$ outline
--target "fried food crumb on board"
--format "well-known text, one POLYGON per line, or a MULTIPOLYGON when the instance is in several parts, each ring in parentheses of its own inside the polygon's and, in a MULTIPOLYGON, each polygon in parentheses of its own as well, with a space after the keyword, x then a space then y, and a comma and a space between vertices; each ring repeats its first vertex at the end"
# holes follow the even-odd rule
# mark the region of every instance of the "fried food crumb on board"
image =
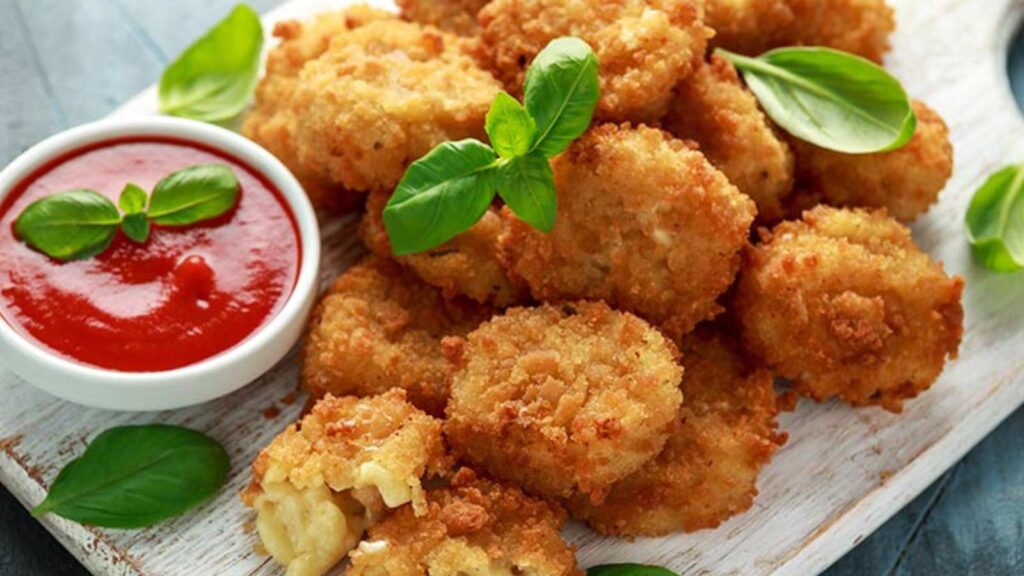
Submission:
POLYGON ((851 155, 830 151, 792 138, 793 147, 796 154, 797 190, 793 195, 791 212, 796 216, 803 210, 821 203, 841 207, 886 208, 891 216, 903 222, 910 222, 928 210, 945 187, 953 171, 953 150, 947 126, 938 114, 922 102, 916 101, 912 103, 917 119, 917 129, 909 143, 897 150, 863 155, 851 155))
POLYGON ((774 48, 797 45, 812 46, 824 46, 856 54, 880 63, 890 46, 890 37, 895 27, 894 12, 885 0, 706 0, 706 22, 716 33, 711 42, 712 46, 750 55, 756 55, 774 48))
POLYGON ((416 409, 406 401, 404 391, 393 390, 379 396, 360 399, 328 396, 317 402, 310 414, 278 435, 259 455, 253 465, 253 483, 242 495, 245 503, 257 511, 256 525, 263 545, 276 561, 287 567, 287 576, 318 576, 325 573, 356 546, 366 528, 376 522, 387 509, 410 504, 412 514, 425 515, 430 511, 420 481, 425 476, 444 473, 449 467, 441 435, 441 423, 416 409))
POLYGON ((379 394, 393 388, 405 389, 411 403, 433 415, 442 415, 448 398, 453 368, 443 357, 441 343, 442 337, 466 334, 489 316, 489 310, 465 299, 444 299, 439 292, 394 262, 370 256, 340 275, 322 299, 313 315, 303 350, 302 385, 315 397, 327 394, 361 396, 379 394))
POLYGON ((493 0, 479 12, 481 47, 492 70, 514 93, 522 89, 527 69, 534 58, 550 41, 563 36, 578 36, 592 47, 600 63, 601 98, 595 113, 598 118, 614 121, 652 121, 664 113, 673 86, 697 67, 703 58, 711 31, 703 24, 701 0, 584 0, 569 2, 558 0, 493 0))
POLYGON ((613 483, 631 474, 661 450, 673 427, 681 398, 678 386, 682 374, 674 345, 649 324, 631 314, 615 311, 603 302, 578 302, 564 305, 508 309, 462 339, 446 339, 446 352, 457 366, 444 432, 456 455, 496 477, 515 482, 529 492, 545 497, 568 497, 577 491, 598 502, 613 483))
POLYGON ((750 366, 742 357, 734 340, 721 326, 702 326, 683 341, 682 360, 685 369, 681 386, 683 402, 678 413, 679 426, 670 436, 662 452, 638 471, 614 485, 603 503, 595 505, 583 498, 575 497, 569 503, 570 511, 602 534, 630 537, 665 535, 677 531, 691 531, 717 527, 721 522, 750 508, 757 493, 756 482, 759 473, 787 436, 777 431, 777 407, 772 375, 767 370, 750 366))
POLYGON ((444 31, 464 36, 474 36, 478 31, 477 14, 490 0, 396 0, 403 18, 410 21, 417 22, 434 26, 444 31))
POLYGON ((502 255, 512 276, 521 278, 539 301, 604 300, 619 309, 631 312, 658 326, 677 341, 701 321, 714 317, 723 309, 715 300, 732 285, 756 210, 754 203, 734 187, 702 154, 663 131, 645 127, 601 125, 590 130, 552 163, 558 198, 558 211, 553 232, 541 233, 505 210, 507 227, 501 238, 502 255))
POLYGON ((413 509, 407 506, 391 514, 370 530, 368 536, 351 555, 352 564, 347 573, 351 576, 460 576, 464 575, 499 576, 583 576, 576 566, 574 549, 563 541, 559 532, 566 515, 557 505, 527 496, 515 487, 479 478, 465 467, 454 476, 451 487, 427 491, 427 515, 417 518, 413 509))
POLYGON ((736 295, 734 312, 740 321, 747 350, 765 362, 776 374, 792 379, 796 392, 820 401, 835 397, 856 406, 877 405, 894 412, 901 411, 903 402, 929 388, 941 372, 947 358, 955 358, 963 331, 962 278, 949 276, 912 242, 909 230, 880 210, 842 209, 821 206, 804 213, 802 221, 783 222, 747 252, 736 295))
POLYGON ((762 223, 776 223, 784 217, 783 203, 792 191, 794 179, 794 158, 789 145, 776 131, 753 95, 743 84, 735 68, 723 57, 712 55, 709 61, 677 86, 668 115, 663 121, 666 128, 679 138, 697 141, 701 151, 740 191, 753 199, 757 206, 757 220, 762 223))
POLYGON ((504 307, 520 302, 525 298, 525 289, 510 279, 500 261, 498 254, 498 240, 503 227, 503 220, 494 209, 490 211, 470 229, 441 245, 421 253, 395 257, 383 222, 382 213, 391 193, 375 192, 369 195, 366 206, 366 211, 360 226, 360 235, 369 250, 382 258, 393 258, 415 272, 427 283, 440 289, 447 300, 463 296, 480 303, 504 307))

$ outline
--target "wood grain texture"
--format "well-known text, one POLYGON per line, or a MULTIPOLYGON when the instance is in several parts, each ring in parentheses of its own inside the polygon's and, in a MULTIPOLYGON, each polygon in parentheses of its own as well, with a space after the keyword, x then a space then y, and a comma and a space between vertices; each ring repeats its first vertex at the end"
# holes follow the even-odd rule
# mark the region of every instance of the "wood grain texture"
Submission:
MULTIPOLYGON (((913 95, 927 99, 950 121, 957 149, 957 173, 941 203, 915 226, 915 238, 953 271, 967 275, 968 332, 960 360, 949 368, 935 391, 912 403, 903 417, 839 406, 803 404, 782 422, 793 438, 765 474, 756 508, 717 531, 630 544, 602 541, 576 526, 568 532, 581 546, 581 562, 638 560, 665 564, 688 574, 811 574, 819 571, 915 495, 1024 399, 1020 352, 1024 347, 1020 315, 1024 308, 1024 290, 1019 277, 989 276, 972 264, 959 223, 970 192, 992 167, 1023 156, 1024 131, 1005 88, 1002 54, 1015 13, 1008 0, 940 1, 896 0, 901 25, 890 65, 913 95)), ((257 384, 228 398, 194 409, 136 416, 83 409, 54 400, 18 382, 8 373, 0 373, 0 388, 8 400, 0 410, 0 477, 24 502, 37 503, 59 466, 81 450, 84 439, 111 425, 128 422, 172 421, 206 430, 229 445, 235 462, 231 490, 197 514, 139 533, 94 532, 53 518, 46 525, 97 574, 275 574, 276 570, 251 553, 251 539, 242 530, 248 517, 233 493, 244 481, 252 453, 292 417, 298 406, 286 406, 279 417, 268 422, 259 414, 294 387, 294 369, 286 364, 257 384)), ((974 542, 955 531, 957 515, 933 504, 949 502, 959 514, 952 496, 973 489, 961 471, 916 500, 903 524, 892 527, 900 538, 879 548, 877 561, 890 573, 972 573, 973 561, 961 554, 959 572, 944 571, 958 557, 937 555, 913 542, 962 540, 964 551, 991 528, 1014 529, 1012 512, 997 526, 979 521, 974 542), (929 572, 906 572, 916 566, 936 569, 929 572)), ((56 127, 81 122, 100 106, 57 94, 51 76, 47 66, 73 73, 31 42, 47 20, 34 14, 36 3, 1 0, 0 15, 10 12, 25 30, 20 37, 0 35, 0 55, 19 50, 38 66, 40 75, 25 74, 24 106, 49 106, 56 127)), ((209 25, 217 17, 148 22, 143 1, 117 3, 126 21, 108 44, 130 46, 134 58, 147 59, 146 72, 129 67, 135 81, 209 25), (177 38, 173 29, 180 25, 195 31, 177 38)), ((335 269, 358 249, 343 225, 329 235, 335 269)), ((123 60, 79 44, 81 67, 123 60)), ((87 92, 90 99, 124 98, 132 83, 87 92)), ((306 1, 287 6, 292 16, 340 3, 306 1)), ((144 113, 152 110, 152 95, 134 101, 128 112, 144 113)), ((58 2, 37 3, 53 17, 58 2)), ((74 62, 78 54, 64 52, 61 60, 74 62)), ((1014 549, 997 553, 1012 560, 1014 549)), ((997 449, 988 458, 1000 462, 997 449)))

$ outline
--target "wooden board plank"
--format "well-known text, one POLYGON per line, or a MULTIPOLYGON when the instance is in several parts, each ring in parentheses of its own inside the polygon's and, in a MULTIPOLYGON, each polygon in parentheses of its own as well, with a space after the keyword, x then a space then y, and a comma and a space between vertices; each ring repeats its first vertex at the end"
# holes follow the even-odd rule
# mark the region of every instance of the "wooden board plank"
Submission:
MULTIPOLYGON (((934 391, 912 403, 901 418, 873 410, 853 410, 835 403, 817 406, 804 403, 781 424, 793 437, 762 477, 760 498, 751 512, 729 522, 719 530, 629 543, 599 538, 576 525, 566 532, 579 545, 582 564, 630 560, 661 563, 688 574, 813 574, 824 568, 917 494, 1024 400, 1022 313, 1024 309, 1024 286, 1012 277, 989 275, 974 265, 963 237, 961 219, 971 190, 998 164, 1024 156, 1024 128, 1005 87, 1003 54, 1010 26, 1020 19, 1011 0, 976 0, 967 5, 951 0, 896 0, 900 25, 890 66, 913 94, 932 103, 950 122, 957 151, 957 171, 940 204, 914 227, 917 240, 952 271, 968 276, 967 329, 961 360, 950 366, 934 391)), ((251 552, 253 537, 243 534, 249 516, 233 493, 246 481, 248 462, 255 450, 297 413, 297 406, 278 402, 295 385, 294 367, 286 363, 255 385, 204 407, 167 413, 128 415, 82 409, 51 399, 17 382, 9 373, 0 373, 0 388, 9 400, 0 410, 0 477, 25 503, 37 503, 59 465, 80 449, 84 438, 117 423, 160 421, 187 424, 207 431, 227 444, 234 458, 231 488, 199 513, 150 530, 133 533, 93 531, 49 517, 46 525, 97 574, 275 574, 279 571, 251 552), (281 415, 268 422, 259 414, 272 404, 283 408, 281 415)), ((341 268, 359 249, 343 222, 327 232, 328 271, 341 268)), ((343 3, 299 0, 272 15, 301 15, 343 3)), ((154 105, 151 92, 132 102, 125 113, 151 113, 154 105)))

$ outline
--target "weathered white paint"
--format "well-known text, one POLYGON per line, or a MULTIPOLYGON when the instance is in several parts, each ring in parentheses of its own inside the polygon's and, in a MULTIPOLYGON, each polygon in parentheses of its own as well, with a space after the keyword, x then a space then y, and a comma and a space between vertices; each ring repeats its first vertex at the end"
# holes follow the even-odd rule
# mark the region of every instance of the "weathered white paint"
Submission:
MULTIPOLYGON (((957 170, 939 205, 914 226, 915 237, 926 250, 968 279, 965 300, 967 323, 960 359, 949 366, 935 389, 909 404, 904 415, 894 416, 875 409, 854 410, 835 403, 819 405, 804 402, 781 422, 792 437, 762 476, 755 508, 714 531, 632 542, 601 538, 576 525, 567 528, 583 566, 604 562, 640 561, 664 565, 688 575, 808 575, 820 572, 900 509, 1024 401, 1024 285, 1021 275, 997 277, 972 263, 961 220, 971 193, 995 167, 1024 158, 1024 127, 1007 88, 1004 57, 1013 27, 1020 21, 1016 0, 890 0, 897 6, 899 27, 889 65, 912 93, 938 109, 951 126, 956 150, 957 170)), ((224 399, 192 409, 141 415, 90 410, 49 398, 0 368, 0 480, 27 505, 37 504, 60 467, 81 451, 86 440, 108 426, 130 423, 162 422, 186 425, 206 431, 226 445, 235 463, 230 484, 214 501, 195 513, 142 532, 92 530, 49 516, 42 521, 94 574, 125 576, 243 576, 281 574, 271 563, 253 552, 254 537, 246 527, 251 518, 236 496, 249 479, 248 466, 258 449, 298 414, 303 397, 290 404, 281 402, 296 386, 295 360, 288 359, 260 381, 224 399), (262 413, 275 405, 280 415, 267 419, 262 413)), ((361 253, 349 219, 325 227, 325 280, 361 253)), ((268 15, 267 21, 303 16, 346 4, 346 0, 294 0, 268 15)), ((152 89, 127 104, 119 114, 147 114, 156 109, 152 89)))

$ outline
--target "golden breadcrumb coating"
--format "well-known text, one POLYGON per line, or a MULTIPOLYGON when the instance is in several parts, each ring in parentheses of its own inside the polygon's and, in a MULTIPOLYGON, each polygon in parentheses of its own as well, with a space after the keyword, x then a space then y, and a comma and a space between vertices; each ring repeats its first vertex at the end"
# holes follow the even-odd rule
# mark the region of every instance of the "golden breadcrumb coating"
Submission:
POLYGON ((646 322, 628 313, 614 311, 603 302, 580 302, 534 308, 513 308, 494 318, 463 339, 445 339, 446 351, 457 366, 444 430, 453 450, 469 462, 479 465, 496 477, 516 482, 529 492, 548 497, 566 497, 578 491, 598 501, 610 485, 633 472, 660 451, 671 430, 681 399, 678 387, 681 376, 675 346, 646 322))
POLYGON ((295 115, 291 102, 303 66, 326 51, 332 38, 372 21, 395 18, 390 13, 363 6, 355 6, 344 11, 323 14, 306 23, 293 20, 278 22, 273 31, 274 36, 280 39, 280 44, 271 50, 267 56, 265 73, 257 87, 253 107, 243 120, 242 133, 266 148, 283 162, 297 177, 316 207, 324 207, 339 203, 348 203, 344 196, 351 194, 329 180, 326 174, 307 169, 299 163, 294 143, 295 115))
POLYGON ((431 414, 442 415, 447 401, 453 369, 442 354, 441 339, 446 336, 466 334, 489 316, 489 310, 463 299, 445 300, 438 292, 395 263, 371 256, 339 276, 314 312, 303 350, 302 385, 316 397, 325 394, 366 396, 381 393, 392 388, 404 388, 413 404, 431 414))
POLYGON ((820 203, 839 206, 886 208, 890 215, 903 222, 912 221, 930 208, 952 175, 954 158, 947 126, 939 115, 922 102, 914 101, 913 107, 918 119, 917 129, 911 141, 905 146, 894 151, 862 155, 849 155, 823 149, 808 143, 793 139, 793 148, 796 155, 797 187, 790 211, 796 217, 799 213, 820 203))
POLYGON ((835 396, 853 405, 879 405, 892 412, 900 412, 904 399, 912 398, 931 386, 942 370, 946 359, 956 357, 963 330, 962 277, 950 277, 911 241, 910 231, 880 210, 874 212, 820 206, 803 214, 803 221, 783 222, 747 253, 737 292, 734 311, 741 322, 746 348, 782 376, 793 380, 796 392, 821 401, 835 396))
POLYGON ((444 473, 448 467, 441 432, 441 423, 416 409, 406 401, 404 391, 393 390, 379 396, 361 399, 325 396, 299 424, 290 426, 277 436, 259 455, 253 465, 253 482, 242 496, 245 503, 257 511, 256 525, 265 549, 280 563, 287 566, 287 576, 318 576, 325 573, 359 542, 365 528, 375 522, 385 510, 410 503, 415 514, 425 515, 429 511, 420 480, 426 475, 444 473))
POLYGON ((890 46, 889 38, 895 27, 894 13, 884 0, 706 0, 706 23, 717 32, 711 45, 746 54, 756 55, 773 48, 795 45, 825 46, 856 54, 880 63, 890 46))
POLYGON ((404 19, 434 26, 444 31, 464 36, 472 36, 478 33, 479 27, 477 20, 477 14, 490 0, 396 0, 404 19))
POLYGON ((367 538, 351 555, 352 564, 346 574, 355 576, 584 576, 576 566, 575 549, 564 542, 559 532, 566 515, 556 505, 526 496, 517 488, 477 478, 469 469, 462 469, 454 476, 451 488, 428 491, 428 514, 417 518, 411 508, 405 507, 391 514, 370 530, 367 538))
POLYGON ((752 93, 742 84, 735 68, 723 57, 713 55, 710 61, 678 85, 664 126, 678 137, 696 141, 709 161, 727 176, 739 190, 753 199, 758 209, 758 222, 775 223, 784 217, 782 201, 793 189, 794 159, 788 144, 777 134, 752 93))
POLYGON ((527 68, 534 58, 551 41, 562 36, 576 36, 589 43, 600 61, 601 98, 595 113, 598 118, 616 121, 651 121, 662 115, 666 108, 673 86, 699 65, 703 57, 710 32, 703 24, 700 0, 579 0, 571 2, 556 0, 494 0, 479 13, 482 47, 496 75, 514 92, 521 92, 527 68))
POLYGON ((558 301, 580 299, 606 300, 614 307, 637 314, 662 328, 675 340, 691 330, 697 323, 717 315, 722 309, 715 299, 732 285, 756 210, 753 202, 736 188, 697 151, 662 131, 644 127, 605 125, 593 128, 553 162, 559 207, 553 232, 540 233, 505 210, 507 225, 501 239, 502 257, 513 276, 522 278, 539 301, 558 301))
POLYGON ((334 37, 328 50, 302 68, 291 104, 296 118, 295 147, 302 165, 354 190, 390 189, 398 183, 408 165, 444 141, 484 136, 484 118, 501 85, 464 51, 466 41, 428 26, 395 20, 379 20, 334 37))
POLYGON ((364 216, 360 228, 360 235, 370 251, 383 258, 394 258, 414 271, 427 283, 441 289, 443 295, 447 298, 465 296, 480 303, 489 303, 503 308, 523 300, 525 290, 511 281, 498 257, 498 239, 503 227, 503 221, 496 211, 488 211, 481 220, 470 229, 444 244, 421 253, 397 257, 393 255, 381 215, 391 194, 385 192, 374 192, 369 195, 364 216))
POLYGON ((767 370, 750 368, 740 357, 733 341, 715 328, 700 328, 685 339, 682 362, 685 368, 682 384, 683 403, 679 411, 680 427, 673 432, 661 453, 637 472, 614 485, 603 504, 595 505, 579 497, 570 500, 570 511, 603 534, 631 537, 664 535, 673 532, 717 527, 723 521, 750 508, 757 493, 756 478, 786 436, 777 432, 777 408, 771 373, 767 370))

